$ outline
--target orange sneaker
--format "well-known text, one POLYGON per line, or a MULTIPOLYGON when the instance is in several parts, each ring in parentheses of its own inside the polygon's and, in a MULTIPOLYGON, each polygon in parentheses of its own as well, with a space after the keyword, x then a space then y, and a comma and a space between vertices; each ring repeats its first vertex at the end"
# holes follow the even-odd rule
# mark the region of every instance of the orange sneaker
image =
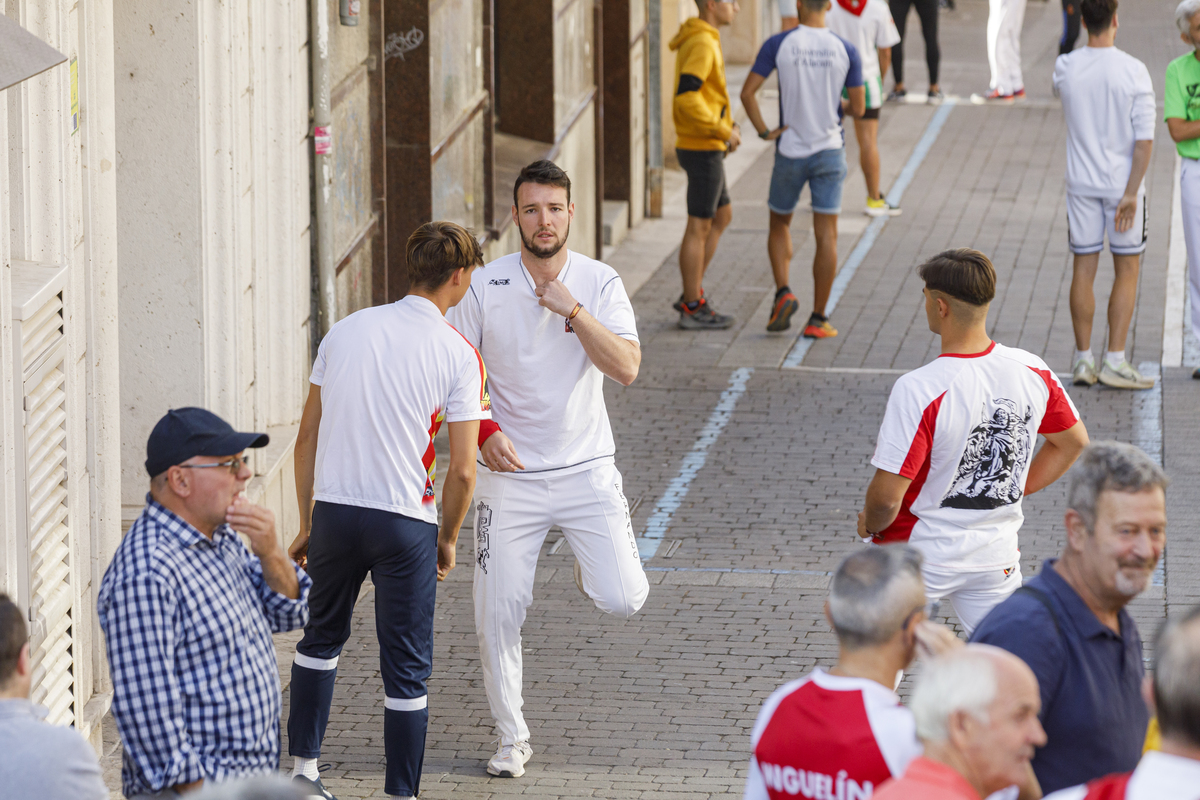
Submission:
POLYGON ((804 338, 820 339, 836 337, 839 333, 830 323, 827 319, 822 319, 813 314, 809 319, 803 333, 804 338))
POLYGON ((790 327, 790 319, 798 308, 799 304, 794 294, 788 291, 776 299, 769 321, 766 327, 767 331, 776 332, 785 330, 790 327))

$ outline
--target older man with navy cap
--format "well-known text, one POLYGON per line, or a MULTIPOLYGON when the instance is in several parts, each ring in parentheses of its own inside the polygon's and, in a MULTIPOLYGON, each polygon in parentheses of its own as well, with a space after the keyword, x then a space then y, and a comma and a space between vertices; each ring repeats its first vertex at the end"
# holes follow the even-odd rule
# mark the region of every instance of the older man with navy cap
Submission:
POLYGON ((113 711, 124 748, 122 778, 125 796, 170 798, 199 787, 205 782, 276 770, 279 756, 280 683, 271 633, 301 628, 308 622, 309 577, 291 561, 277 539, 273 513, 246 500, 242 492, 251 475, 243 450, 267 445, 267 434, 238 432, 218 416, 200 408, 173 409, 157 423, 148 440, 146 467, 152 481, 146 507, 121 543, 102 581, 97 604, 114 684, 113 711), (248 537, 249 551, 237 534, 248 537))

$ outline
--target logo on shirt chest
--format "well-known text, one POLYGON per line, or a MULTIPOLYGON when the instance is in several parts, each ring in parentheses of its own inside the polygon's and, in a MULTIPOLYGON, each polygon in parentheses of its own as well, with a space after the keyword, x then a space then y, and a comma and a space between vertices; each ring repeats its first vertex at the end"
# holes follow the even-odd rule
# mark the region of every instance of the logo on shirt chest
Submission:
POLYGON ((1032 409, 1026 408, 1022 415, 1013 399, 996 398, 990 415, 986 403, 981 412, 981 421, 971 430, 966 446, 949 491, 941 503, 941 507, 981 510, 992 509, 1018 502, 1024 496, 1021 478, 1030 459, 1031 451, 1028 424, 1033 414, 1032 409))
POLYGON ((510 278, 494 278, 488 280, 488 285, 505 286, 510 284, 510 278))

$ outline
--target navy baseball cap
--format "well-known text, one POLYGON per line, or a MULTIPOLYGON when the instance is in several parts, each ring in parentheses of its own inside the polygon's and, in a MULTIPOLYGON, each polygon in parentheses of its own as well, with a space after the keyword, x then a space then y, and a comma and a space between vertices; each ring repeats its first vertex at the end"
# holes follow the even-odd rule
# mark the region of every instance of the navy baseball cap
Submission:
POLYGON ((153 477, 195 456, 224 456, 237 454, 245 449, 267 446, 270 437, 264 433, 237 432, 224 420, 212 412, 196 407, 185 407, 171 410, 156 424, 147 441, 147 457, 145 465, 149 475, 153 477))

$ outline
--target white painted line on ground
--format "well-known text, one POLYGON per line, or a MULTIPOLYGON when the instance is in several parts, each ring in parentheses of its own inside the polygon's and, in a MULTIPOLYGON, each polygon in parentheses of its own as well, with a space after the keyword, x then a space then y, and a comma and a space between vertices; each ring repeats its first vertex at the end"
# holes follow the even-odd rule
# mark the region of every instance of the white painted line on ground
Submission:
POLYGON ((1181 157, 1176 153, 1170 224, 1169 244, 1162 349, 1162 367, 1178 367, 1182 365, 1183 350, 1184 299, 1186 295, 1185 278, 1187 257, 1183 229, 1180 176, 1181 170, 1181 157))
POLYGON ((728 423, 739 398, 745 393, 747 381, 754 372, 754 368, 738 368, 731 374, 728 387, 722 393, 720 399, 690 450, 683 458, 679 472, 659 498, 642 534, 637 540, 638 549, 643 561, 653 558, 670 525, 674 513, 680 507, 690 488, 690 484, 706 463, 709 450, 728 423))
POLYGON ((684 567, 644 567, 645 572, 731 573, 741 574, 805 575, 830 577, 834 574, 829 571, 803 570, 772 569, 736 568, 706 568, 684 567))
MULTIPOLYGON (((899 205, 904 192, 913 179, 921 164, 931 149, 955 104, 953 100, 947 99, 932 116, 924 132, 886 198, 890 204, 899 205)), ((888 217, 877 217, 872 220, 834 280, 826 310, 826 315, 831 315, 858 268, 869 253, 880 233, 887 223, 888 217)), ((783 368, 795 368, 800 366, 815 340, 800 337, 782 363, 783 368)))
MULTIPOLYGON (((1132 443, 1144 451, 1159 464, 1163 465, 1163 418, 1162 395, 1162 371, 1158 363, 1146 361, 1139 364, 1138 369, 1144 377, 1157 377, 1154 387, 1148 390, 1132 391, 1132 408, 1133 418, 1132 443)), ((1152 576, 1152 586, 1165 586, 1165 571, 1166 555, 1164 551, 1152 576)))

